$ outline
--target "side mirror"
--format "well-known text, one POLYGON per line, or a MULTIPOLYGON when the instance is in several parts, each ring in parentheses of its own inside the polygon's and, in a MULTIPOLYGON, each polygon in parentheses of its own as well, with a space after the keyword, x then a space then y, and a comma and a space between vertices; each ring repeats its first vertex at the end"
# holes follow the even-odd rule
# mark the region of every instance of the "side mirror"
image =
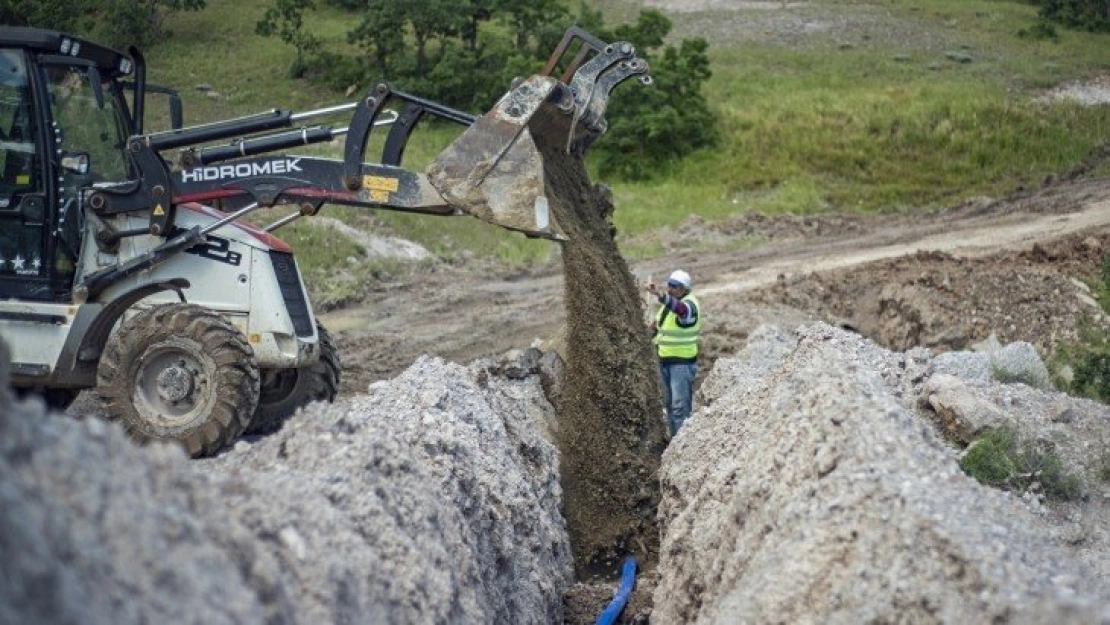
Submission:
POLYGON ((61 160, 61 166, 67 172, 80 175, 87 175, 90 170, 90 155, 86 152, 67 152, 62 155, 61 160))

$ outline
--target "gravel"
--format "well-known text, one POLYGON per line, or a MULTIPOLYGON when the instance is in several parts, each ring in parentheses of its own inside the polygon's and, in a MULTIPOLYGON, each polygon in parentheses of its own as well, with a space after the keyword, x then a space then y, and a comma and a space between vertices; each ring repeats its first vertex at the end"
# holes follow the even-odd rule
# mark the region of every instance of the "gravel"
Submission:
MULTIPOLYGON (((1096 622, 1110 617, 1110 585, 1105 577, 1106 555, 1078 555, 1070 543, 1078 532, 1105 552, 1106 524, 1103 507, 1095 508, 1086 532, 1067 527, 1044 509, 1007 493, 978 484, 958 469, 956 449, 944 442, 917 401, 915 388, 928 378, 928 355, 892 353, 857 335, 822 323, 797 328, 794 349, 784 354, 781 347, 788 334, 772 331, 757 332, 736 359, 720 359, 703 388, 707 405, 697 411, 666 452, 661 477, 665 496, 659 511, 664 533, 653 617, 663 622, 848 622, 901 620, 955 622, 1012 620, 1017 614, 1034 622, 1096 622)), ((1092 420, 1099 433, 1084 432, 1085 440, 1108 440, 1110 408, 1076 399, 1071 407, 1092 420)), ((1028 405, 1030 418, 1041 418, 1036 388, 995 383, 988 387, 1009 397, 1008 405, 1028 405)))

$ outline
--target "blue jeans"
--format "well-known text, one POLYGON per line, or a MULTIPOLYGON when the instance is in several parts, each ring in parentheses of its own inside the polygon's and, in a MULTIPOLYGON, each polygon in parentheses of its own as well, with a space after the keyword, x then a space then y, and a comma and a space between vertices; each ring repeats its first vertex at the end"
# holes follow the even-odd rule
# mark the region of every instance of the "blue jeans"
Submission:
POLYGON ((693 397, 693 386, 697 371, 697 362, 681 363, 660 363, 660 368, 667 418, 670 433, 672 437, 684 423, 692 411, 693 397))

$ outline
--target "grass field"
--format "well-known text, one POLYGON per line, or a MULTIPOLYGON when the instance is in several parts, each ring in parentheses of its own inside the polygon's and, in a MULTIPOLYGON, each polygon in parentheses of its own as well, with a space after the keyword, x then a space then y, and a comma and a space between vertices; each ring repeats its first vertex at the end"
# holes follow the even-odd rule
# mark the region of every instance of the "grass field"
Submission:
MULTIPOLYGON (((808 213, 832 211, 908 211, 954 204, 969 197, 1004 194, 1075 166, 1110 139, 1110 108, 1045 103, 1036 98, 1046 87, 1110 71, 1110 37, 1057 29, 1055 40, 1022 37, 1035 23, 1035 8, 1023 3, 998 0, 888 0, 884 2, 814 0, 793 3, 783 12, 818 8, 843 25, 799 39, 751 36, 745 29, 751 16, 736 11, 709 15, 674 13, 675 37, 710 31, 713 77, 704 91, 719 119, 722 142, 717 148, 698 153, 644 184, 613 182, 618 231, 637 240, 625 252, 631 256, 653 255, 652 236, 694 214, 713 221, 741 211, 808 213)), ((173 16, 170 37, 147 50, 151 80, 180 88, 186 99, 186 121, 196 123, 275 108, 308 110, 356 98, 287 77, 295 51, 277 41, 252 34, 267 4, 264 0, 209 0, 206 10, 173 16)), ((527 240, 466 218, 444 219, 345 209, 329 213, 354 224, 413 240, 451 263, 467 257, 496 258, 512 268, 545 262, 553 256, 551 243, 527 240)), ((415 135, 406 153, 407 166, 420 169, 457 131, 435 129, 415 135)), ((342 47, 352 18, 331 9, 311 15, 310 26, 336 48, 342 47)), ((613 21, 634 15, 633 3, 623 0, 596 2, 613 21)), ((308 245, 300 260, 308 270, 324 272, 328 259, 316 257, 308 245)), ((320 236, 304 224, 282 234, 293 242, 320 236)), ((351 85, 351 95, 368 86, 351 85)), ((371 262, 365 271, 382 271, 371 262)))

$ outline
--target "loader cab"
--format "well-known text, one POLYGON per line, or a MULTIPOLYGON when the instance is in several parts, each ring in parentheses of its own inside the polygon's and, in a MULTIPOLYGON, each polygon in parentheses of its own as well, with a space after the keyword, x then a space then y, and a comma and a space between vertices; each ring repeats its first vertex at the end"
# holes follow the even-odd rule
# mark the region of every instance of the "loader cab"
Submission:
POLYGON ((134 177, 124 148, 132 125, 129 108, 120 82, 122 55, 51 31, 0 26, 0 298, 69 303, 82 243, 84 212, 82 191, 99 181, 125 181, 134 177))

